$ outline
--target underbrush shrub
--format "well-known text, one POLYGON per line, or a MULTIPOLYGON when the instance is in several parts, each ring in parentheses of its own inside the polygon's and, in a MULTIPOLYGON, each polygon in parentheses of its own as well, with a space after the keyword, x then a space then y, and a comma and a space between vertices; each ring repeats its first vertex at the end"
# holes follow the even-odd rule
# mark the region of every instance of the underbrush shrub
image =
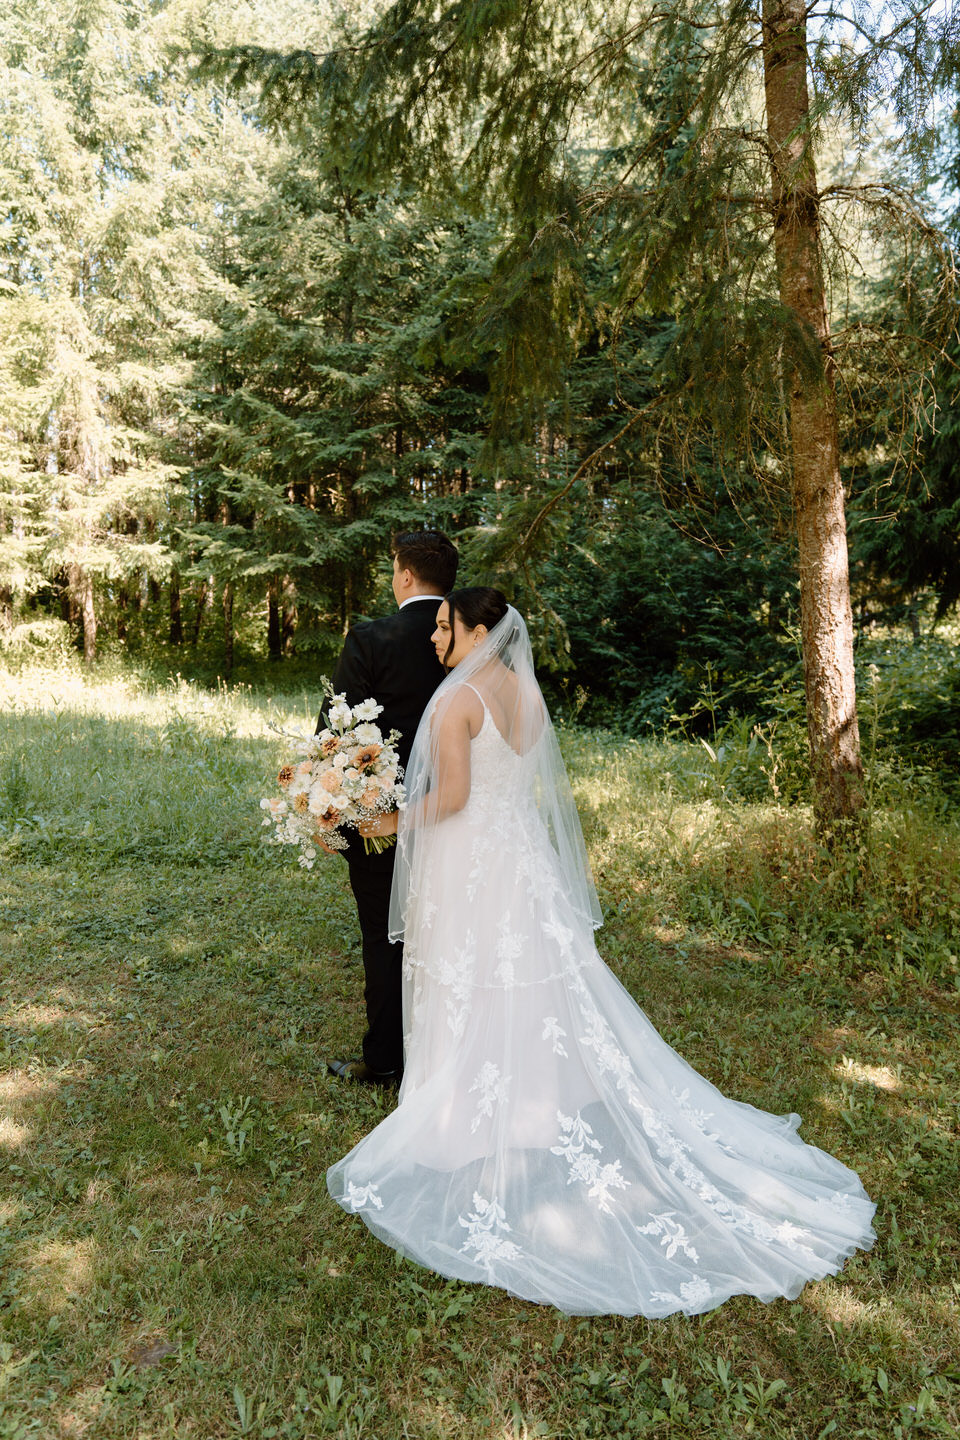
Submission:
POLYGON ((868 729, 875 713, 876 747, 880 756, 892 752, 908 764, 932 770, 942 777, 943 785, 955 793, 960 792, 960 655, 955 644, 928 636, 915 645, 875 645, 867 652, 860 679, 861 693, 867 697, 865 711, 868 729))
POLYGON ((687 865, 673 874, 677 908, 693 927, 725 940, 781 952, 854 978, 871 969, 892 977, 909 973, 937 985, 960 988, 960 824, 928 810, 873 810, 858 848, 832 853, 816 843, 806 809, 771 814, 764 806, 728 818, 711 843, 699 846, 687 865))
POLYGON ((51 616, 21 622, 8 627, 0 627, 0 661, 7 669, 15 671, 39 663, 75 666, 80 662, 73 629, 66 621, 51 616))

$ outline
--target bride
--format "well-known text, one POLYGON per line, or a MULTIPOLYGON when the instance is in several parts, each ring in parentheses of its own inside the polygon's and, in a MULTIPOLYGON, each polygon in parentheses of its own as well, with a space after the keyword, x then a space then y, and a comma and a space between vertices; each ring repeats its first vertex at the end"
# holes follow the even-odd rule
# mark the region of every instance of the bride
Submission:
POLYGON ((407 773, 408 806, 400 817, 391 907, 391 936, 404 942, 405 1069, 397 1108, 327 1174, 331 1196, 389 1245, 445 1276, 483 1282, 572 1314, 698 1314, 741 1292, 765 1300, 795 1296, 807 1281, 833 1273, 854 1250, 871 1246, 873 1205, 852 1170, 798 1137, 799 1116, 774 1116, 725 1097, 668 1046, 598 955, 592 933, 602 922, 570 788, 539 685, 524 621, 496 589, 455 590, 440 606, 433 641, 449 673, 422 718, 407 773))

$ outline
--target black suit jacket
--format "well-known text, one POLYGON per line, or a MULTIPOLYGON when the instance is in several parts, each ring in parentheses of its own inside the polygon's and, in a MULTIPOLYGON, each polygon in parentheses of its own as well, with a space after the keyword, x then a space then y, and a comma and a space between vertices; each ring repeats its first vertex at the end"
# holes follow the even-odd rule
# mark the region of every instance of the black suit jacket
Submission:
MULTIPOLYGON (((333 679, 334 692, 343 693, 351 707, 371 697, 384 707, 376 722, 385 738, 393 727, 402 732, 397 748, 401 764, 406 768, 417 727, 428 702, 446 674, 429 640, 436 627, 436 615, 442 596, 414 600, 392 615, 357 624, 348 633, 333 679)), ((324 728, 322 717, 316 729, 324 728)))

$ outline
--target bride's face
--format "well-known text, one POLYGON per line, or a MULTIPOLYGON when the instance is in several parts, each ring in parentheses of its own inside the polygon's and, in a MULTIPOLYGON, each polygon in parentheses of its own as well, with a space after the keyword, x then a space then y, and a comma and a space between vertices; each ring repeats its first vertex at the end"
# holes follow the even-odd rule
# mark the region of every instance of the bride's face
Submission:
POLYGON ((459 616, 455 613, 451 630, 450 609, 447 601, 443 601, 438 610, 436 628, 431 638, 439 660, 447 669, 451 669, 461 662, 470 652, 477 642, 477 637, 485 633, 485 627, 480 626, 472 630, 465 627, 459 616))

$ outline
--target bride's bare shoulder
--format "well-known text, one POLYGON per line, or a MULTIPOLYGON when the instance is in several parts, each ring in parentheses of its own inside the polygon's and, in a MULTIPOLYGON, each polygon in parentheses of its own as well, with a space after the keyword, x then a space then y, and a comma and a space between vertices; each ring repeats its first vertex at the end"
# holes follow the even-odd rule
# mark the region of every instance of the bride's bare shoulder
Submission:
POLYGON ((456 729, 465 725, 472 736, 476 734, 483 722, 484 714, 483 703, 478 693, 465 684, 456 687, 437 704, 434 717, 434 724, 445 729, 456 729))

